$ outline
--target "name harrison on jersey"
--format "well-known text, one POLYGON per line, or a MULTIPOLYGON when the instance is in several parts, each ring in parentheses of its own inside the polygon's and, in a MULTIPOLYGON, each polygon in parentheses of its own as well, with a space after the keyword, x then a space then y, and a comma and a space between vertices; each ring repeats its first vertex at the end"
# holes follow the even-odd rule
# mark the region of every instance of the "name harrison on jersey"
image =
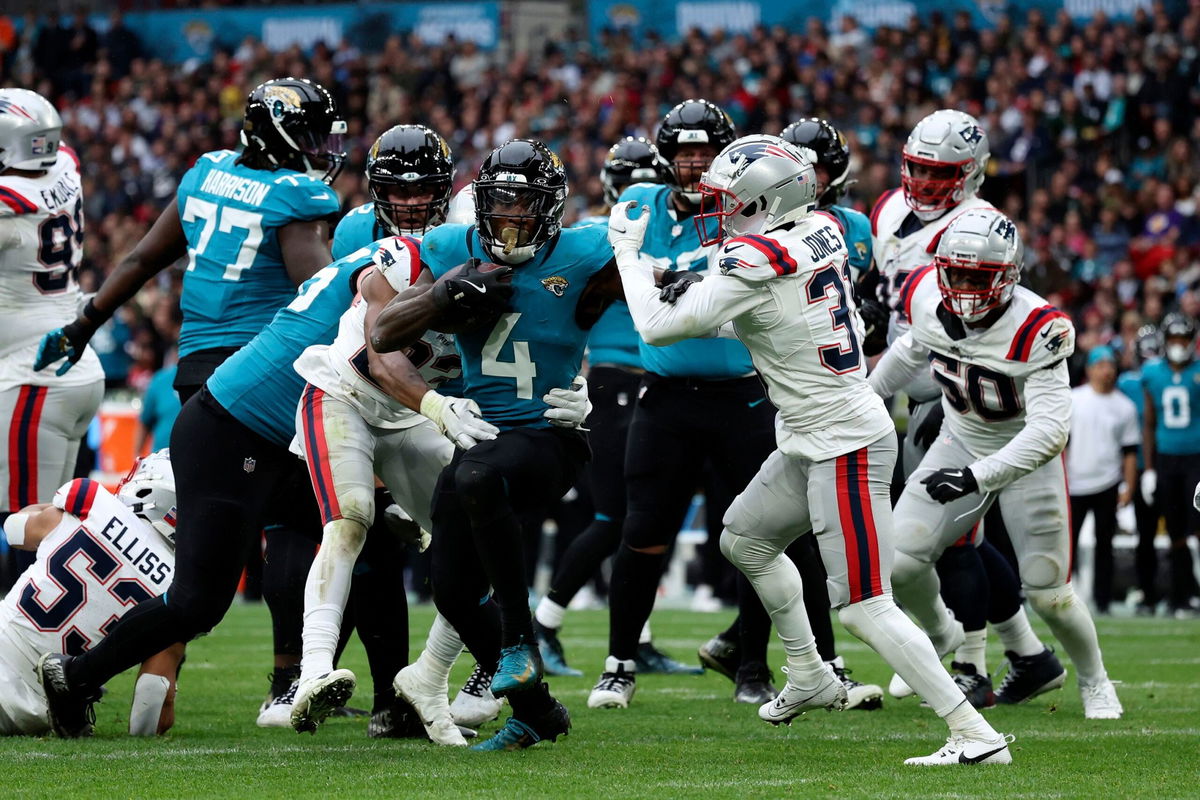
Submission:
POLYGON ((200 188, 203 192, 253 205, 260 205, 266 197, 270 189, 270 185, 244 177, 213 169, 205 178, 200 188))

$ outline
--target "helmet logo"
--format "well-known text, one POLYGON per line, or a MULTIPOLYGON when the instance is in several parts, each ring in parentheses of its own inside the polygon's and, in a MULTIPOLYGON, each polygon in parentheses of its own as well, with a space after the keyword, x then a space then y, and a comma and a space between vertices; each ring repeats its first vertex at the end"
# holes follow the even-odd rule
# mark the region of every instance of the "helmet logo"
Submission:
POLYGON ((707 131, 700 129, 686 129, 679 131, 677 139, 678 144, 693 143, 701 143, 706 144, 710 141, 707 131))
POLYGON ((298 92, 290 87, 273 85, 265 88, 264 97, 273 118, 280 119, 290 110, 301 108, 302 100, 298 92))
POLYGON ((244 458, 243 469, 247 474, 253 473, 255 469, 256 465, 256 460, 251 457, 244 458))
POLYGON ((997 225, 995 230, 996 234, 1009 241, 1014 241, 1016 234, 1016 228, 1013 222, 1006 218, 997 225))
POLYGON ((971 125, 959 131, 959 134, 966 144, 972 145, 976 144, 983 138, 983 132, 977 125, 971 125))
POLYGON ((553 275, 541 280, 542 286, 557 297, 563 297, 566 291, 569 286, 569 282, 561 276, 557 275, 553 275))

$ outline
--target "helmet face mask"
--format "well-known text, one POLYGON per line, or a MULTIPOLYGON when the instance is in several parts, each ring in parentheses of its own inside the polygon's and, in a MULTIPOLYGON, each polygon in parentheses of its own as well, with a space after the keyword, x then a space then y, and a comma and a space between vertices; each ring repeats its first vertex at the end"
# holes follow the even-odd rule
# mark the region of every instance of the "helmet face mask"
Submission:
POLYGON ((517 139, 506 143, 489 154, 473 184, 478 235, 491 256, 506 264, 521 264, 531 259, 561 231, 566 198, 568 193, 565 170, 560 159, 541 142, 517 139))
POLYGON ((714 156, 734 142, 736 134, 732 121, 722 109, 707 100, 689 99, 675 106, 664 118, 656 135, 655 143, 659 152, 671 165, 670 178, 676 196, 693 206, 698 206, 701 199, 698 183, 714 156))
POLYGON ((1195 356, 1197 328, 1195 322, 1188 316, 1179 312, 1172 312, 1165 317, 1160 329, 1164 348, 1164 353, 1169 363, 1180 365, 1185 365, 1191 362, 1195 356))
POLYGON ((995 310, 1006 306, 1011 300, 1019 281, 1024 251, 1016 226, 1005 216, 995 209, 988 208, 968 211, 955 218, 940 235, 934 259, 939 289, 946 309, 967 323, 978 322, 995 310))
POLYGON ((972 162, 945 163, 906 154, 902 157, 901 180, 906 200, 911 208, 922 211, 945 211, 958 205, 963 198, 962 189, 972 162))
POLYGON ((942 109, 925 117, 914 127, 902 149, 901 184, 906 203, 920 219, 927 222, 939 217, 965 200, 976 195, 984 180, 990 153, 988 136, 975 118, 961 111, 942 109))
POLYGON ((307 174, 326 183, 332 183, 345 162, 343 138, 347 130, 346 122, 338 118, 336 106, 332 97, 324 87, 305 79, 285 78, 266 82, 253 89, 247 100, 241 136, 247 155, 258 155, 273 168, 284 168, 307 174))
POLYGON ((420 235, 445 222, 453 186, 454 170, 449 148, 444 139, 429 128, 419 125, 400 125, 388 130, 378 139, 369 152, 366 170, 369 194, 373 202, 377 221, 392 235, 420 235))
POLYGON ((999 263, 973 262, 936 256, 934 261, 938 274, 938 282, 946 306, 952 313, 968 322, 977 321, 1010 300, 1015 280, 1010 275, 1011 265, 999 263))

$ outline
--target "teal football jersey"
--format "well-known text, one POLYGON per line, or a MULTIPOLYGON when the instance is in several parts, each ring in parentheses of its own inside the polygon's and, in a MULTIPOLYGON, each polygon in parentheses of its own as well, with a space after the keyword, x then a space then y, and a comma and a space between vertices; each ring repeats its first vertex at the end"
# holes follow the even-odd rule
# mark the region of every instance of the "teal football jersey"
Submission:
POLYGON ((872 241, 870 221, 866 214, 836 204, 824 210, 837 220, 847 246, 852 283, 856 285, 862 275, 869 270, 872 259, 872 241))
MULTIPOLYGON (((620 201, 633 200, 650 207, 652 215, 643 243, 642 254, 653 261, 656 267, 705 273, 708 268, 708 256, 713 247, 702 247, 693 217, 678 220, 670 204, 671 189, 666 186, 651 184, 633 184, 622 193, 620 201)), ((739 340, 725 338, 687 339, 665 347, 652 346, 638 339, 643 367, 650 372, 671 377, 693 377, 709 379, 726 379, 753 374, 754 368, 748 351, 739 340)))
MULTIPOLYGON (((463 373, 464 395, 478 402, 485 419, 502 429, 550 426, 543 416, 548 407, 541 399, 552 388, 567 388, 579 373, 589 333, 576 322, 577 304, 590 279, 613 259, 606 232, 597 228, 573 228, 564 230, 529 261, 514 267, 511 312, 503 314, 495 325, 456 335, 463 373)), ((437 279, 473 256, 489 260, 473 225, 445 224, 425 234, 421 244, 421 260, 437 279)))
MULTIPOLYGON (((641 339, 635 328, 628 306, 624 301, 615 301, 601 316, 590 331, 587 348, 587 354, 590 365, 602 364, 631 368, 643 368, 640 352, 641 339)), ((608 216, 591 216, 579 220, 573 227, 597 227, 607 235, 608 216)))
POLYGON ((1170 455, 1185 455, 1200 454, 1200 362, 1193 361, 1179 373, 1175 372, 1164 359, 1158 359, 1145 364, 1142 369, 1142 384, 1154 406, 1156 418, 1155 444, 1157 452, 1170 455))
POLYGON ((208 390, 232 416, 257 433, 286 448, 295 434, 295 414, 306 381, 294 370, 293 363, 309 345, 332 344, 336 336, 342 314, 349 308, 355 295, 356 274, 362 269, 372 265, 372 256, 379 246, 373 243, 324 268, 302 285, 289 304, 278 310, 268 325, 247 344, 227 359, 207 381, 208 390))
POLYGON ((184 275, 181 303, 183 318, 179 346, 180 356, 207 349, 244 346, 271 320, 273 313, 296 296, 296 289, 286 273, 278 240, 278 230, 293 222, 332 218, 341 208, 335 192, 321 181, 293 170, 259 171, 236 163, 238 154, 231 151, 215 151, 202 155, 182 178, 177 194, 178 210, 188 245, 189 263, 184 275))
MULTIPOLYGON (((1133 402, 1137 410, 1139 429, 1144 418, 1144 405, 1145 395, 1142 384, 1141 370, 1130 370, 1120 374, 1117 383, 1117 388, 1133 402)), ((1143 450, 1139 445, 1137 454, 1138 470, 1143 469, 1143 450)))
POLYGON ((335 229, 331 251, 334 259, 339 259, 372 242, 391 236, 378 222, 375 215, 373 202, 368 202, 352 210, 344 216, 335 229))

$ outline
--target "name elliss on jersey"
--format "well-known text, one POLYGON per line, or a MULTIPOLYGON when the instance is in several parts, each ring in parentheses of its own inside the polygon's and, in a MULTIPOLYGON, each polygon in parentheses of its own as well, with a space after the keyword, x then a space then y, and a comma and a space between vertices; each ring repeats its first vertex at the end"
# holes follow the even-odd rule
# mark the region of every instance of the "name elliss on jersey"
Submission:
POLYGON ((270 185, 234 174, 213 169, 206 177, 200 189, 203 192, 252 205, 261 205, 270 190, 270 185))
POLYGON ((164 561, 148 547, 141 545, 139 535, 132 531, 118 518, 114 515, 98 534, 111 542, 129 561, 134 566, 155 585, 161 585, 169 576, 172 566, 164 561), (140 545, 141 552, 137 553, 140 545))
POLYGON ((79 189, 78 178, 74 174, 68 173, 61 176, 53 186, 39 190, 41 196, 45 206, 50 209, 65 206, 77 196, 79 189))

